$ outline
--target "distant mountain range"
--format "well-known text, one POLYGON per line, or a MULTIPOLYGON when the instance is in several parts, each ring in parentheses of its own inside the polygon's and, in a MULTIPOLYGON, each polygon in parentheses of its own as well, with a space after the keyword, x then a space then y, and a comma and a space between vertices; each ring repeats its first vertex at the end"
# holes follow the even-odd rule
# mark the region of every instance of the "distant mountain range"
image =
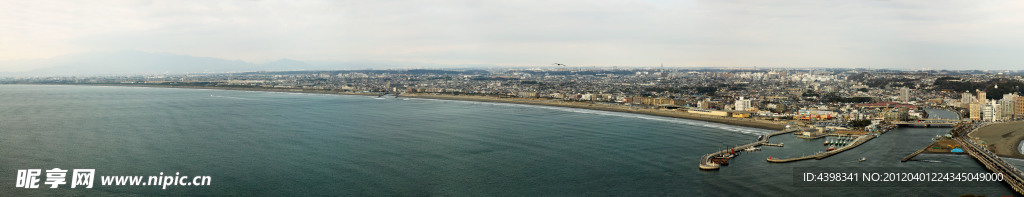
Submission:
POLYGON ((236 72, 304 70, 364 68, 357 66, 342 66, 346 63, 323 63, 315 65, 301 61, 289 59, 282 59, 270 62, 259 64, 238 60, 233 60, 166 53, 155 53, 130 50, 126 51, 97 52, 73 54, 44 59, 0 62, 2 66, 29 68, 39 68, 21 72, 12 72, 2 73, 3 76, 70 76, 122 75, 129 74, 173 74, 211 72, 236 72))

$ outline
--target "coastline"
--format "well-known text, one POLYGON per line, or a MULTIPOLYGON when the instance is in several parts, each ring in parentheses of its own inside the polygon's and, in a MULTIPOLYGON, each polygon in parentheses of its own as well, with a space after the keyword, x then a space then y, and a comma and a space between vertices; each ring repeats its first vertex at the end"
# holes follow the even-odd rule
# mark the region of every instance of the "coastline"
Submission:
MULTIPOLYGON (((399 97, 452 100, 505 103, 507 103, 574 108, 640 114, 685 119, 713 122, 730 125, 765 129, 772 130, 780 130, 785 129, 786 124, 781 122, 740 118, 707 116, 675 111, 651 109, 639 109, 626 106, 599 103, 579 102, 568 102, 559 100, 532 98, 503 98, 487 96, 457 95, 447 95, 412 93, 399 94, 399 97)), ((381 93, 365 92, 349 92, 325 90, 303 89, 266 88, 252 87, 228 87, 206 86, 176 86, 149 84, 58 84, 62 85, 116 86, 133 87, 150 87, 196 89, 208 89, 231 90, 275 92, 308 93, 350 95, 375 96, 381 95, 381 93)), ((58 85, 56 84, 39 84, 42 85, 58 85)))
POLYGON ((302 93, 330 94, 347 95, 376 96, 382 95, 381 93, 365 92, 347 92, 326 90, 306 89, 296 89, 274 88, 246 87, 235 87, 213 86, 175 86, 167 85, 145 84, 14 84, 17 85, 74 85, 97 86, 111 86, 134 87, 144 87, 167 88, 194 89, 204 89, 227 90, 250 91, 273 92, 302 93))
POLYGON ((975 137, 985 142, 984 146, 998 156, 1024 159, 1024 155, 1018 150, 1018 146, 1024 138, 1024 121, 1016 121, 1014 122, 1007 122, 988 125, 977 129, 977 131, 971 133, 969 137, 975 137))
POLYGON ((454 95, 437 95, 409 93, 400 95, 400 97, 452 100, 507 103, 548 106, 574 108, 640 114, 676 118, 695 120, 719 123, 738 126, 758 128, 772 130, 781 130, 785 128, 785 124, 781 123, 759 120, 724 117, 705 116, 674 111, 650 109, 637 109, 619 105, 614 105, 598 103, 578 102, 569 102, 557 100, 543 99, 517 98, 503 98, 484 96, 454 95))

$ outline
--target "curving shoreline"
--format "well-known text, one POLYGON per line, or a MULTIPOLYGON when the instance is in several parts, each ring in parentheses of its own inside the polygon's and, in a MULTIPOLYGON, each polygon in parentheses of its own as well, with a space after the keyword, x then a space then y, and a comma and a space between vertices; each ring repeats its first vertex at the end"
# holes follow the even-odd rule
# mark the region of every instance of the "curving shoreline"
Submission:
POLYGON ((452 95, 409 94, 402 94, 401 97, 451 100, 457 100, 487 102, 510 103, 534 105, 575 108, 640 114, 677 118, 705 121, 739 126, 759 128, 773 130, 781 130, 785 128, 786 124, 779 122, 738 118, 706 116, 675 111, 651 109, 643 109, 633 108, 626 106, 600 103, 578 102, 568 102, 559 100, 541 99, 517 98, 503 98, 484 96, 452 95))
MULTIPOLYGON (((532 98, 503 98, 488 96, 454 95, 426 94, 418 93, 404 93, 399 97, 453 100, 522 104, 585 109, 618 112, 641 114, 675 118, 705 121, 738 126, 749 127, 773 130, 780 130, 785 129, 786 123, 777 121, 757 120, 746 118, 738 118, 709 116, 675 111, 652 109, 643 109, 620 105, 600 103, 582 102, 570 102, 559 100, 532 98)), ((146 84, 58 84, 62 85, 118 86, 133 87, 151 87, 174 88, 197 89, 209 89, 255 91, 278 92, 307 93, 348 95, 379 96, 382 93, 369 93, 333 91, 329 90, 299 89, 244 87, 189 86, 177 86, 146 84)))

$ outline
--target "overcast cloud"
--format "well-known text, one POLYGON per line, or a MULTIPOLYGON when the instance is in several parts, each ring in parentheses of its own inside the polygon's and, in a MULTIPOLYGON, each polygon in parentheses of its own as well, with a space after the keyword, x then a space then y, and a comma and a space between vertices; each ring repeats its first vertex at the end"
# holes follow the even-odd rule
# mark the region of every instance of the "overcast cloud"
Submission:
POLYGON ((180 54, 248 61, 258 63, 287 58, 309 61, 403 61, 445 65, 466 64, 511 65, 549 65, 554 62, 584 66, 648 66, 662 64, 669 66, 797 66, 960 69, 1020 69, 1024 50, 1024 5, 1019 1, 607 1, 600 0, 526 1, 178 1, 17 1, 0 1, 0 60, 35 59, 85 52, 127 50, 180 54))

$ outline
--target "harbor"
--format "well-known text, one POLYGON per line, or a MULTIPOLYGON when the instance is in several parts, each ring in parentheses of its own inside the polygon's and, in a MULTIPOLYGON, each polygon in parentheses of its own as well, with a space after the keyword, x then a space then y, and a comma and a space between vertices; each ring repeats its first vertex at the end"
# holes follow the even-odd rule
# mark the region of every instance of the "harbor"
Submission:
MULTIPOLYGON (((780 158, 769 156, 765 160, 770 163, 784 163, 812 159, 820 160, 843 152, 857 147, 897 127, 895 124, 874 124, 867 127, 862 131, 846 130, 838 131, 834 129, 826 129, 825 127, 803 126, 797 126, 791 125, 781 131, 760 136, 757 141, 750 143, 733 147, 704 155, 700 161, 699 168, 702 170, 717 170, 729 164, 729 160, 739 155, 736 150, 753 150, 760 146, 782 146, 782 144, 770 144, 769 141, 771 137, 783 134, 796 132, 797 138, 806 139, 815 139, 826 138, 823 143, 824 151, 817 152, 813 154, 796 157, 784 158, 780 158)), ((860 161, 866 160, 866 158, 862 158, 860 161)))
POLYGON ((781 147, 785 145, 781 144, 773 144, 769 143, 769 139, 773 136, 799 131, 799 129, 793 128, 787 128, 780 131, 760 136, 757 141, 751 143, 733 147, 728 149, 719 150, 719 151, 703 155, 700 160, 699 167, 702 170, 717 170, 724 165, 728 165, 728 160, 737 155, 736 150, 746 150, 764 145, 771 146, 776 146, 781 147))
MULTIPOLYGON (((990 124, 977 124, 969 122, 960 122, 950 125, 954 128, 947 135, 939 135, 932 139, 932 143, 904 157, 900 162, 906 162, 923 153, 958 154, 967 153, 986 169, 994 173, 1000 173, 1005 175, 1003 182, 1019 194, 1024 192, 1024 171, 1020 171, 1017 167, 1001 158, 969 135, 975 131, 990 124)), ((769 156, 766 161, 770 163, 785 163, 811 159, 820 160, 855 148, 895 128, 907 125, 886 124, 876 131, 863 135, 847 135, 831 133, 821 134, 812 139, 826 138, 822 144, 828 147, 825 151, 817 152, 816 154, 786 158, 777 158, 769 156)), ((718 170, 723 164, 728 165, 728 160, 737 156, 734 150, 752 149, 758 146, 769 145, 769 141, 772 136, 803 130, 795 127, 759 137, 758 141, 705 155, 701 160, 700 170, 718 170)), ((866 161, 866 157, 862 157, 858 162, 866 161)), ((953 120, 939 120, 943 122, 953 122, 953 120)))
POLYGON ((800 157, 788 158, 780 158, 768 157, 766 160, 773 163, 782 163, 791 162, 810 159, 822 159, 842 152, 856 147, 876 137, 872 135, 864 135, 852 139, 848 141, 844 140, 838 140, 826 142, 830 147, 823 152, 820 152, 817 154, 800 157), (840 145, 842 147, 835 148, 836 145, 840 145))
MULTIPOLYGON (((841 192, 857 196, 883 196, 890 195, 927 196, 954 196, 968 194, 992 196, 1013 196, 1017 193, 1003 182, 990 182, 984 187, 930 187, 926 190, 910 187, 894 189, 874 187, 805 187, 791 184, 793 177, 779 175, 789 175, 795 168, 818 167, 858 168, 863 167, 893 167, 897 169, 910 168, 955 167, 961 172, 970 173, 989 173, 987 169, 973 158, 963 154, 934 154, 922 153, 909 162, 899 162, 902 158, 934 142, 937 135, 945 136, 951 128, 933 127, 894 127, 883 134, 853 148, 821 159, 807 159, 794 162, 781 163, 769 162, 765 160, 769 155, 776 158, 793 158, 816 154, 826 148, 823 144, 830 136, 826 136, 816 139, 807 139, 799 138, 800 131, 770 137, 770 143, 784 143, 785 147, 781 148, 761 145, 761 151, 749 152, 735 150, 739 155, 729 159, 729 165, 721 167, 717 170, 702 170, 690 168, 701 174, 700 179, 706 182, 703 187, 713 190, 722 195, 744 196, 744 192, 731 190, 735 185, 781 183, 791 186, 781 188, 767 187, 751 187, 751 191, 762 193, 777 192, 792 196, 799 196, 804 193, 841 192), (754 174, 769 174, 772 176, 758 176, 754 174)), ((755 141, 759 136, 780 131, 776 130, 750 135, 731 136, 731 140, 722 139, 706 144, 700 155, 755 141), (723 143, 731 145, 726 147, 723 143)), ((952 112, 932 109, 927 109, 933 118, 953 119, 958 115, 952 112)), ((690 165, 694 162, 698 162, 701 157, 695 155, 690 162, 682 165, 690 165)), ((1013 165, 1024 165, 1024 161, 1008 160, 1013 165)))

